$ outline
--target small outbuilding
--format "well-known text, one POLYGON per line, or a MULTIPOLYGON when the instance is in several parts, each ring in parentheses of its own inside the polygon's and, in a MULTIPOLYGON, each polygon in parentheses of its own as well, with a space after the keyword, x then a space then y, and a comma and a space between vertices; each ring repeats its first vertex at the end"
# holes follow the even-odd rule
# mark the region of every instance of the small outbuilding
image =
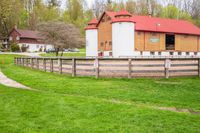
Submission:
POLYGON ((121 57, 144 56, 200 56, 200 29, 196 26, 190 22, 183 20, 178 20, 162 18, 158 18, 150 16, 138 16, 130 14, 125 10, 118 12, 109 12, 107 11, 103 13, 99 20, 95 19, 91 20, 86 28, 86 54, 88 57, 92 56, 92 57, 96 56, 121 57))
POLYGON ((44 43, 44 41, 43 34, 38 31, 25 30, 19 29, 18 29, 15 27, 10 33, 8 37, 10 43, 13 42, 17 43, 17 46, 18 44, 22 52, 43 52, 49 49, 53 49, 54 47, 53 45, 44 43))

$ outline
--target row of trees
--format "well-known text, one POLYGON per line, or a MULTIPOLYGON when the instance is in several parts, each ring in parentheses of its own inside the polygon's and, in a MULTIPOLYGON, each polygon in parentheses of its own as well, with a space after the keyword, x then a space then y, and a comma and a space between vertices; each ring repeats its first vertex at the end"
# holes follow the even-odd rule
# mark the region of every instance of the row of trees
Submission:
POLYGON ((88 7, 86 0, 65 0, 66 7, 61 6, 63 1, 64 0, 1 0, 0 5, 0 33, 6 36, 12 28, 16 25, 21 28, 35 30, 38 24, 42 22, 57 21, 61 21, 65 23, 69 23, 73 24, 78 27, 83 35, 84 33, 84 28, 86 24, 91 18, 95 17, 99 18, 103 11, 107 10, 112 11, 118 11, 122 9, 127 9, 130 13, 140 15, 147 15, 150 13, 154 16, 168 18, 181 19, 185 19, 191 21, 199 26, 200 26, 200 4, 199 0, 139 0, 127 0, 126 2, 123 0, 94 0, 93 6, 88 7))
POLYGON ((98 18, 103 11, 106 10, 114 11, 118 11, 122 9, 126 9, 128 11, 133 14, 140 15, 149 15, 149 13, 153 16, 166 18, 181 19, 187 20, 191 21, 199 26, 200 26, 200 1, 198 0, 127 0, 127 2, 124 2, 124 0, 117 0, 114 2, 110 0, 104 1, 106 0, 95 0, 95 2, 93 6, 95 16, 98 18))

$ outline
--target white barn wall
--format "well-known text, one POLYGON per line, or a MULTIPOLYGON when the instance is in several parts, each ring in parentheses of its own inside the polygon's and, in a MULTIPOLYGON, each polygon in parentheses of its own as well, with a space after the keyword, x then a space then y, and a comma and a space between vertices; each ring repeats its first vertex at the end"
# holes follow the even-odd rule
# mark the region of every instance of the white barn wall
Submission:
POLYGON ((89 29, 91 30, 86 30, 86 56, 89 57, 94 57, 98 56, 98 30, 96 29, 89 29))
POLYGON ((134 23, 128 22, 117 22, 112 24, 112 47, 113 57, 119 57, 134 56, 134 36, 135 30, 134 23))
POLYGON ((44 51, 45 46, 46 48, 46 50, 51 49, 55 48, 54 47, 53 45, 47 44, 35 44, 25 43, 21 43, 23 44, 18 44, 21 48, 24 44, 26 47, 28 46, 27 52, 39 52, 40 48, 41 47, 42 47, 42 51, 44 51))

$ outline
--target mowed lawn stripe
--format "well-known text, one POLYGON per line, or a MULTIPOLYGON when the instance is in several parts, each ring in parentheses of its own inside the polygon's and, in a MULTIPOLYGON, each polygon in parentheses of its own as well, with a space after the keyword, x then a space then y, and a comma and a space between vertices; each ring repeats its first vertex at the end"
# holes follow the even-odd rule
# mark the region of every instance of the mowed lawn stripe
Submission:
POLYGON ((115 99, 121 101, 127 101, 147 104, 168 107, 184 108, 194 110, 200 110, 200 86, 199 88, 200 82, 200 78, 185 78, 163 79, 106 79, 102 78, 97 80, 93 78, 89 78, 83 77, 73 78, 70 76, 47 73, 40 71, 36 70, 32 70, 28 68, 24 68, 12 65, 8 65, 10 66, 3 67, 2 70, 7 76, 23 84, 32 88, 52 92, 63 94, 71 94, 87 96, 110 99, 115 99))
POLYGON ((70 76, 47 73, 20 67, 13 65, 13 55, 0 55, 0 59, 6 59, 6 64, 2 65, 0 62, 0 67, 5 74, 9 77, 16 80, 21 83, 40 91, 21 90, 7 87, 0 85, 0 132, 7 132, 33 133, 78 132, 131 132, 169 132, 194 133, 200 131, 200 114, 180 113, 166 110, 166 107, 186 108, 199 111, 199 78, 176 78, 165 80, 167 79, 106 79, 102 78, 97 80, 93 78, 71 78, 70 76), (157 107, 165 107, 163 111, 162 108, 158 109, 157 107))
POLYGON ((198 115, 190 115, 182 113, 177 113, 166 111, 162 111, 129 105, 117 104, 108 103, 101 100, 95 99, 92 100, 79 97, 69 96, 62 96, 51 92, 47 93, 43 93, 34 91, 22 90, 10 88, 0 85, 0 127, 1 132, 18 132, 22 133, 33 132, 41 133, 58 132, 148 132, 198 132, 200 128, 200 120, 199 122, 200 116, 198 115))

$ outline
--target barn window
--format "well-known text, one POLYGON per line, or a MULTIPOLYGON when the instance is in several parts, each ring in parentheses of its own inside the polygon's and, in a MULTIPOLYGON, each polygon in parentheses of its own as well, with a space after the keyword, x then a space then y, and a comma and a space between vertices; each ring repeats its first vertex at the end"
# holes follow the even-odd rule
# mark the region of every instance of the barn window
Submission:
POLYGON ((155 52, 150 52, 150 55, 155 55, 155 52))
POLYGON ((138 32, 138 35, 141 35, 141 32, 138 32))
POLYGON ((109 16, 107 20, 110 21, 111 19, 109 16))
POLYGON ((17 41, 21 39, 20 38, 18 35, 16 38, 17 41))
POLYGON ((194 52, 194 55, 197 55, 197 52, 194 52))
POLYGON ((109 43, 110 47, 112 44, 111 40, 109 43))
POLYGON ((10 41, 14 40, 13 39, 10 35, 9 40, 10 41))
POLYGON ((174 53, 175 52, 170 52, 170 55, 173 55, 174 53))
POLYGON ((109 56, 112 56, 112 52, 109 52, 109 56))
POLYGON ((161 55, 161 52, 158 52, 158 55, 161 55))
POLYGON ((186 52, 186 55, 189 55, 189 52, 186 52))
POLYGON ((178 52, 178 55, 182 55, 182 52, 178 52))
POLYGON ((101 41, 101 47, 105 46, 104 45, 103 41, 102 43, 101 41))

